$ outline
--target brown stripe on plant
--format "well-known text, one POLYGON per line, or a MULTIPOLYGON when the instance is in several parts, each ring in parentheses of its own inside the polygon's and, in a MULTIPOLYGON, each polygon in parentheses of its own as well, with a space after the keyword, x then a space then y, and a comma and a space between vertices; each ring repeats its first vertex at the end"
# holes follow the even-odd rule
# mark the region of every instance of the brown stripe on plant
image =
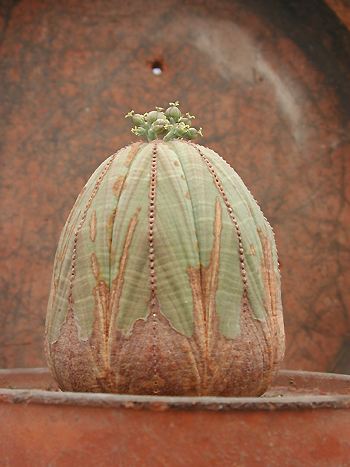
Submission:
POLYGON ((194 395, 259 395, 266 390, 283 357, 284 337, 280 283, 277 254, 273 231, 251 194, 235 171, 219 156, 211 150, 192 142, 202 132, 192 126, 193 116, 181 112, 177 101, 165 109, 158 107, 145 114, 128 113, 134 125, 132 132, 146 140, 123 148, 101 165, 91 177, 74 206, 62 233, 56 255, 46 323, 46 346, 49 364, 62 390, 97 391, 142 394, 194 395))

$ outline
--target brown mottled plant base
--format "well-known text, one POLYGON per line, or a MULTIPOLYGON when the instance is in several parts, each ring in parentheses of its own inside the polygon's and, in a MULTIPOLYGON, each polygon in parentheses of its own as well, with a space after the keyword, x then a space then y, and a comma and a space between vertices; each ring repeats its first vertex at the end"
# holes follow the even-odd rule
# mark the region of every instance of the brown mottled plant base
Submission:
POLYGON ((135 125, 132 132, 147 139, 147 143, 138 142, 120 150, 97 169, 84 188, 74 206, 63 231, 56 255, 46 325, 46 346, 49 365, 62 390, 140 394, 243 396, 262 395, 269 386, 284 353, 284 336, 279 272, 277 254, 272 230, 253 197, 233 169, 211 150, 188 141, 202 133, 190 126, 192 117, 182 115, 176 102, 164 112, 161 108, 143 115, 128 113, 135 125))

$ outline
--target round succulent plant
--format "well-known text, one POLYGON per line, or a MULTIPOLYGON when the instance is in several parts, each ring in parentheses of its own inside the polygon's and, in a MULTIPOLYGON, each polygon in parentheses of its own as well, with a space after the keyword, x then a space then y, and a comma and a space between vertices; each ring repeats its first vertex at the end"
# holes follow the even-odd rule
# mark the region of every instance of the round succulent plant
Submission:
POLYGON ((284 335, 278 262, 273 232, 254 199, 236 172, 216 152, 192 142, 202 132, 192 126, 193 115, 183 115, 175 101, 166 110, 159 108, 144 114, 128 113, 134 125, 132 133, 145 139, 123 148, 100 165, 83 188, 65 224, 56 253, 46 324, 46 349, 50 368, 62 390, 125 393, 135 394, 249 396, 262 394, 270 384, 284 353, 284 335))

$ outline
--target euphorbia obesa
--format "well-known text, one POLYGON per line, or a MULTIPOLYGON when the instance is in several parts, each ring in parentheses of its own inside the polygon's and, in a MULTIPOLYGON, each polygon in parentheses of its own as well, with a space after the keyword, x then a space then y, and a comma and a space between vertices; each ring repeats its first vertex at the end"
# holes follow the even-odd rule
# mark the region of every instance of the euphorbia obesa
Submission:
POLYGON ((176 101, 165 110, 160 108, 142 115, 131 112, 127 115, 134 123, 133 133, 146 139, 121 149, 100 165, 82 190, 69 216, 61 236, 56 255, 46 325, 46 344, 49 366, 61 389, 65 390, 141 394, 183 395, 260 395, 267 389, 284 354, 284 336, 278 262, 273 232, 254 199, 236 172, 214 151, 190 141, 202 132, 191 126, 192 116, 182 114, 176 101))

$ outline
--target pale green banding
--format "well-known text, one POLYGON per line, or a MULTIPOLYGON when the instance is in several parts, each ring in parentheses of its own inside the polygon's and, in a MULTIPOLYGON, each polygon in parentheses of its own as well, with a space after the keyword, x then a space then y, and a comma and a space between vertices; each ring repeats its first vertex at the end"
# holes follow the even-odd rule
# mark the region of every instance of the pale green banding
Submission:
POLYGON ((56 252, 54 265, 53 282, 58 284, 57 290, 51 288, 49 303, 49 308, 53 310, 47 317, 46 328, 53 342, 57 339, 62 324, 67 315, 71 268, 74 237, 86 206, 91 196, 98 179, 105 167, 115 155, 112 155, 99 166, 91 176, 85 186, 81 195, 79 195, 67 220, 60 237, 59 245, 56 252))
POLYGON ((272 235, 271 227, 269 226, 255 200, 247 189, 239 175, 224 161, 213 151, 207 148, 200 146, 201 150, 205 155, 215 166, 216 171, 222 183, 227 196, 234 210, 235 216, 237 218, 242 235, 242 239, 244 250, 244 257, 246 265, 248 282, 248 297, 254 314, 257 319, 265 319, 267 312, 265 302, 265 296, 266 292, 262 272, 263 251, 258 229, 261 229, 262 233, 268 236, 272 249, 274 260, 277 261, 277 256, 275 244, 272 235))
POLYGON ((188 337, 192 336, 194 323, 192 290, 188 278, 188 268, 193 267, 199 268, 199 257, 197 240, 191 201, 187 195, 188 188, 185 176, 181 165, 176 154, 165 144, 158 144, 158 151, 155 230, 155 261, 157 280, 157 293, 161 311, 175 329, 188 337), (176 221, 173 217, 176 212, 176 221))
POLYGON ((239 333, 240 315, 243 292, 243 285, 240 274, 238 250, 238 239, 224 204, 211 175, 195 147, 178 141, 167 143, 176 153, 183 168, 188 187, 193 210, 199 247, 200 264, 205 268, 209 266, 213 245, 213 222, 215 215, 215 203, 219 198, 222 211, 222 229, 220 243, 220 260, 218 286, 215 297, 216 311, 219 317, 220 332, 226 337, 233 338, 239 333))
POLYGON ((112 281, 117 278, 120 266, 120 259, 124 252, 125 240, 133 218, 137 215, 137 221, 129 251, 128 252, 119 305, 119 309, 115 310, 117 303, 113 304, 111 311, 116 312, 116 327, 124 333, 128 334, 137 320, 146 318, 149 312, 150 291, 149 284, 148 253, 148 222, 149 192, 152 151, 152 145, 147 144, 137 153, 131 166, 122 192, 118 202, 118 213, 113 227, 111 267, 110 279, 112 288, 112 281))
POLYGON ((248 281, 248 297, 254 316, 258 319, 262 320, 266 318, 265 299, 265 290, 262 272, 262 265, 263 253, 261 241, 258 230, 264 228, 265 222, 264 218, 258 214, 254 215, 253 213, 258 211, 256 205, 252 211, 249 205, 247 196, 248 192, 237 173, 232 169, 218 156, 213 151, 200 147, 207 158, 215 165, 216 171, 219 177, 229 201, 234 211, 234 214, 238 222, 242 238, 244 253, 244 258, 248 281), (255 254, 250 251, 253 247, 255 254))
MULTIPOLYGON (((108 284, 110 275, 109 268, 110 255, 109 254, 109 238, 107 238, 107 231, 108 219, 117 205, 117 200, 113 195, 113 185, 117 177, 125 175, 127 171, 122 162, 124 158, 121 156, 120 164, 112 166, 100 186, 98 193, 94 198, 88 211, 86 220, 83 225, 79 235, 77 247, 76 274, 73 287, 73 304, 74 313, 79 329, 79 337, 86 340, 91 334, 95 318, 94 314, 95 302, 95 298, 93 294, 94 288, 102 281, 108 284), (93 242, 90 237, 90 221, 94 211, 96 214, 96 238, 93 242), (95 278, 92 267, 92 255, 95 254, 99 271, 98 278, 95 278), (86 294, 87 289, 91 291, 90 294, 86 294)), ((124 156, 126 159, 128 152, 124 156)))
MULTIPOLYGON (((149 196, 153 143, 141 145, 131 161, 131 147, 121 150, 102 180, 98 181, 110 158, 95 171, 81 196, 76 202, 61 236, 55 260, 53 282, 58 284, 57 291, 51 290, 47 327, 50 343, 56 340, 67 314, 71 283, 74 316, 79 332, 79 338, 85 340, 90 338, 96 318, 94 290, 99 283, 103 283, 111 293, 118 286, 118 297, 110 303, 108 311, 114 319, 115 328, 128 336, 138 320, 148 318, 150 311, 149 243, 149 196), (75 263, 76 274, 72 283, 71 276, 74 241, 77 232, 77 257, 75 263), (94 254, 99 271, 98 278, 93 275, 91 259, 94 254), (91 239, 91 221, 96 215, 96 231, 91 239), (133 226, 129 251, 125 249, 126 239, 133 226), (123 255, 125 267, 122 277, 118 276, 123 255), (90 203, 97 183, 99 188, 90 203), (85 214, 85 221, 80 225, 85 214)), ((159 139, 160 129, 164 126, 164 140, 157 142, 157 169, 154 234, 155 266, 157 281, 157 296, 161 313, 175 330, 188 337, 193 336, 195 319, 192 286, 189 271, 204 275, 211 262, 214 242, 214 223, 218 202, 220 207, 221 219, 219 243, 218 289, 212 291, 220 332, 227 338, 234 338, 239 334, 244 287, 240 267, 238 237, 226 204, 205 162, 194 145, 175 139, 166 143, 168 132, 187 131, 185 120, 192 116, 179 117, 179 107, 174 104, 164 112, 158 107, 148 120, 145 115, 130 115, 135 119, 155 126, 150 128, 138 127, 148 132, 156 131, 159 139), (173 120, 170 127, 165 129, 164 118, 173 120)), ((271 247, 274 270, 278 273, 276 250, 272 231, 255 201, 236 172, 211 150, 198 146, 204 155, 213 165, 237 220, 242 237, 245 265, 248 277, 248 296, 255 319, 264 320, 268 311, 266 307, 266 286, 262 272, 264 257, 261 235, 266 237, 271 247)))
POLYGON ((179 102, 177 101, 169 104, 169 106, 164 113, 162 108, 156 106, 156 109, 142 115, 141 114, 137 114, 132 110, 124 117, 130 118, 135 126, 131 130, 134 134, 143 138, 147 141, 152 141, 156 139, 162 139, 166 141, 177 139, 192 140, 199 136, 202 136, 202 128, 196 129, 190 124, 195 117, 187 113, 184 117, 179 108, 179 102))
POLYGON ((88 180, 81 191, 71 210, 61 234, 56 253, 54 265, 54 276, 56 280, 63 275, 62 267, 64 264, 67 268, 68 263, 57 260, 64 250, 69 250, 74 240, 74 236, 78 223, 78 219, 81 219, 84 208, 87 204, 98 178, 101 174, 106 166, 112 158, 116 157, 116 153, 111 156, 101 163, 88 180))
MULTIPOLYGON (((120 170, 130 151, 130 147, 126 147, 103 162, 90 178, 87 184, 87 188, 83 195, 76 203, 77 215, 71 216, 62 234, 62 244, 66 247, 63 254, 62 249, 56 251, 55 268, 57 272, 58 287, 50 305, 52 310, 48 317, 47 324, 47 331, 50 336, 50 341, 53 342, 58 338, 62 324, 67 316, 70 290, 72 259, 75 235, 86 211, 86 218, 78 234, 76 266, 76 276, 73 282, 73 307, 74 315, 77 320, 80 338, 85 339, 91 335, 93 319, 94 300, 92 290, 96 283, 92 274, 90 253, 95 250, 89 237, 89 220, 92 212, 97 203, 101 206, 105 204, 110 205, 113 201, 113 197, 109 197, 105 191, 105 200, 101 195, 106 187, 113 185, 113 177, 120 170), (112 164, 102 180, 98 180, 105 168, 114 157, 112 164), (87 212, 86 209, 97 184, 99 187, 87 212)), ((105 275, 105 265, 101 261, 101 269, 105 275)), ((105 224, 101 222, 98 227, 104 228, 105 224)), ((101 213, 97 217, 101 220, 101 213)), ((100 235, 97 233, 96 238, 100 235)))
POLYGON ((220 265, 218 289, 216 295, 216 311, 219 317, 220 332, 227 338, 234 338, 240 334, 240 327, 243 292, 243 283, 241 279, 241 275, 238 251, 238 238, 232 226, 232 222, 229 216, 225 205, 222 202, 223 208, 223 227, 221 237, 221 244, 220 265))

